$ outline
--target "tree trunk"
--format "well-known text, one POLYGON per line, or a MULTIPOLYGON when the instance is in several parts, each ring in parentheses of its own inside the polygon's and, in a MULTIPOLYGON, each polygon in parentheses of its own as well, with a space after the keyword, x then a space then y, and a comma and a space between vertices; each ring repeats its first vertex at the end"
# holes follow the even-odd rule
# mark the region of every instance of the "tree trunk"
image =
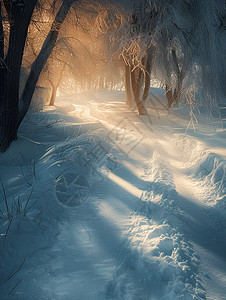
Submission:
POLYGON ((142 100, 144 103, 146 99, 147 99, 149 91, 150 86, 151 74, 152 57, 152 53, 150 49, 149 51, 147 51, 146 65, 145 74, 145 81, 144 90, 142 98, 142 100))
POLYGON ((64 63, 62 70, 61 69, 59 77, 55 86, 54 83, 49 79, 50 84, 51 82, 52 89, 52 93, 50 101, 49 106, 54 106, 55 104, 55 102, 57 91, 59 87, 62 80, 64 71, 66 67, 66 63, 64 63))
POLYGON ((50 82, 52 90, 50 99, 49 106, 54 106, 56 94, 57 90, 55 85, 54 84, 52 80, 48 79, 49 83, 50 82))
POLYGON ((128 107, 132 107, 132 101, 131 84, 131 75, 130 66, 126 64, 125 65, 125 87, 127 100, 126 98, 126 104, 130 106, 128 107))
POLYGON ((179 101, 181 96, 182 84, 185 72, 184 73, 183 67, 180 71, 178 60, 176 54, 176 50, 174 49, 172 49, 172 54, 174 65, 174 69, 177 77, 177 81, 173 96, 173 100, 175 103, 176 105, 179 101))
POLYGON ((71 7, 75 0, 67 0, 63 1, 59 10, 57 13, 52 25, 49 33, 44 42, 39 54, 33 64, 32 64, 30 73, 26 82, 24 90, 22 93, 20 101, 19 114, 17 122, 17 126, 19 127, 23 119, 27 112, 31 102, 33 94, 41 72, 47 61, 52 51, 55 46, 61 26, 67 15, 71 7))
POLYGON ((5 107, 1 107, 0 110, 0 150, 1 152, 5 152, 8 148, 10 146, 11 142, 17 138, 17 130, 16 123, 15 121, 18 115, 18 111, 17 110, 13 111, 12 107, 9 107, 8 109, 5 107))
POLYGON ((150 73, 146 71, 145 72, 145 79, 144 90, 142 98, 143 102, 144 101, 147 99, 149 92, 150 84, 151 76, 150 78, 150 73))
POLYGON ((18 115, 19 89, 19 83, 22 60, 25 43, 27 35, 28 28, 33 11, 37 1, 27 1, 23 9, 14 2, 11 3, 5 0, 4 4, 8 15, 8 19, 10 23, 10 30, 8 50, 6 57, 4 59, 3 66, 0 70, 0 151, 3 152, 7 150, 12 141, 17 138, 17 130, 18 130, 16 122, 18 115))
POLYGON ((57 91, 57 87, 55 86, 53 86, 52 89, 52 93, 51 98, 49 104, 49 106, 54 106, 55 104, 55 100, 57 91))
POLYGON ((167 105, 169 109, 172 105, 174 101, 173 95, 172 93, 172 89, 171 74, 172 72, 170 63, 168 59, 167 58, 167 53, 164 53, 164 63, 166 74, 166 84, 165 89, 166 91, 167 105))
POLYGON ((138 69, 131 71, 131 78, 132 88, 134 96, 135 103, 136 103, 139 115, 146 115, 147 113, 145 109, 142 101, 140 101, 140 93, 142 77, 142 71, 140 68, 136 68, 138 69))
POLYGON ((174 102, 174 98, 172 92, 172 87, 167 85, 166 83, 166 90, 167 104, 168 108, 169 108, 171 107, 173 102, 174 102))
POLYGON ((173 101, 175 102, 175 106, 176 106, 180 99, 181 91, 180 82, 181 81, 177 82, 177 85, 174 91, 173 96, 173 101))

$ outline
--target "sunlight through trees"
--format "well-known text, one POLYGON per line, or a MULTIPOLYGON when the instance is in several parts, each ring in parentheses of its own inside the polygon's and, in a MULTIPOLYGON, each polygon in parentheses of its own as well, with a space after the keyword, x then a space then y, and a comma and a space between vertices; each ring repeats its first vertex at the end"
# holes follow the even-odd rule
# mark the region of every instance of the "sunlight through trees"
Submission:
POLYGON ((204 94, 204 103, 210 113, 213 107, 217 107, 219 102, 225 95, 225 57, 224 53, 225 37, 225 18, 224 1, 185 0, 181 1, 169 0, 165 1, 159 0, 124 1, 52 0, 25 1, 19 0, 12 1, 5 0, 0 2, 0 149, 3 153, 17 137, 17 132, 20 125, 29 108, 37 85, 46 89, 45 100, 47 104, 54 105, 57 94, 72 94, 79 91, 95 90, 102 88, 112 89, 125 88, 127 96, 127 104, 131 107, 136 106, 140 115, 147 114, 145 103, 148 97, 149 88, 154 82, 165 89, 169 108, 173 105, 177 105, 179 101, 187 101, 186 93, 194 86, 204 94))

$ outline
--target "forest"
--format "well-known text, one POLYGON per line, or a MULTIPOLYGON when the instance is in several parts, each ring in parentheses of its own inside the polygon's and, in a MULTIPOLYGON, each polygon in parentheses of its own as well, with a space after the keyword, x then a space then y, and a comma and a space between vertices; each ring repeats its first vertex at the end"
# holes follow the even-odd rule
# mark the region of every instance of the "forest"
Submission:
POLYGON ((151 77, 166 89, 168 107, 189 96, 191 89, 202 87, 205 98, 205 104, 210 111, 214 107, 218 107, 220 98, 225 94, 225 60, 224 56, 225 34, 225 18, 224 1, 133 1, 126 3, 113 3, 88 1, 12 1, 2 1, 0 8, 0 57, 1 61, 0 76, 1 85, 0 89, 1 117, 0 147, 2 152, 6 151, 12 141, 16 139, 18 129, 28 110, 37 85, 51 89, 50 104, 53 104, 57 90, 61 85, 67 90, 97 88, 101 86, 113 87, 124 83, 127 95, 127 103, 130 107, 134 98, 139 114, 146 115, 145 104, 148 94, 151 77))
POLYGON ((15 299, 88 300, 149 300, 202 299, 223 300, 226 293, 226 218, 226 55, 226 4, 223 0, 0 0, 0 299, 5 300, 15 299))

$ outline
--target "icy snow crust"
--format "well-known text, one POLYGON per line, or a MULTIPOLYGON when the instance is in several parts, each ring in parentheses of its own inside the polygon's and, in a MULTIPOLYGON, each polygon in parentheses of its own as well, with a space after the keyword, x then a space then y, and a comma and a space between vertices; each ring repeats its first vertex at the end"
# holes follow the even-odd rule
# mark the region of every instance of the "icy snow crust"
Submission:
POLYGON ((59 107, 28 115, 19 133, 19 138, 6 153, 0 155, 1 200, 0 205, 0 296, 2 300, 14 299, 87 300, 116 299, 124 300, 225 299, 226 289, 226 209, 225 189, 226 185, 225 141, 224 120, 212 119, 200 116, 194 131, 189 120, 189 110, 185 107, 169 110, 165 107, 165 99, 163 90, 151 89, 155 96, 149 99, 149 117, 139 117, 134 111, 129 111, 124 102, 125 93, 101 91, 93 96, 82 94, 75 99, 67 98, 58 100, 59 107))

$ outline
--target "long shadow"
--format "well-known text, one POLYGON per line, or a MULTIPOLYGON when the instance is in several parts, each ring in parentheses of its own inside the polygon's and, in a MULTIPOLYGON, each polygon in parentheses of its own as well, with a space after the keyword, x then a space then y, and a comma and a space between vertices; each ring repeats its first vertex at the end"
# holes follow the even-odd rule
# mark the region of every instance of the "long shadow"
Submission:
MULTIPOLYGON (((226 222, 220 214, 219 208, 213 207, 209 207, 200 205, 189 199, 182 196, 174 189, 169 190, 169 186, 164 183, 156 182, 158 183, 151 183, 149 190, 154 190, 156 195, 162 195, 162 204, 151 203, 152 211, 158 210, 161 208, 166 210, 165 219, 173 227, 177 226, 177 229, 189 240, 214 253, 222 258, 226 261, 226 222), (221 222, 224 222, 219 230, 211 219, 211 216, 217 216, 221 217, 221 222), (170 205, 168 204, 170 200, 172 201, 170 205)), ((158 221, 158 217, 153 213, 146 213, 144 209, 140 213, 148 218, 158 221)))
MULTIPOLYGON (((122 206, 128 207, 133 213, 136 206, 137 208, 138 199, 125 189, 109 179, 106 185, 101 182, 95 184, 91 191, 93 194, 98 196, 98 202, 92 203, 92 196, 89 201, 80 209, 76 212, 69 213, 69 217, 68 224, 75 222, 76 225, 80 220, 87 234, 85 238, 94 239, 98 247, 99 247, 114 257, 118 257, 117 253, 121 251, 118 246, 122 242, 121 229, 117 227, 117 219, 115 223, 111 218, 108 218, 108 212, 104 213, 100 209, 102 202, 110 205, 106 209, 106 210, 112 206, 116 213, 122 209, 122 206), (118 203, 111 203, 114 198, 118 200, 118 203), (92 205, 88 208, 89 203, 92 205)), ((132 173, 127 167, 122 165, 120 169, 113 171, 118 174, 127 181, 135 183, 137 188, 145 187, 145 182, 132 173)), ((82 244, 78 242, 81 237, 82 236, 78 234, 78 241, 76 244, 81 248, 81 257, 86 257, 86 251, 82 250, 82 244)))

